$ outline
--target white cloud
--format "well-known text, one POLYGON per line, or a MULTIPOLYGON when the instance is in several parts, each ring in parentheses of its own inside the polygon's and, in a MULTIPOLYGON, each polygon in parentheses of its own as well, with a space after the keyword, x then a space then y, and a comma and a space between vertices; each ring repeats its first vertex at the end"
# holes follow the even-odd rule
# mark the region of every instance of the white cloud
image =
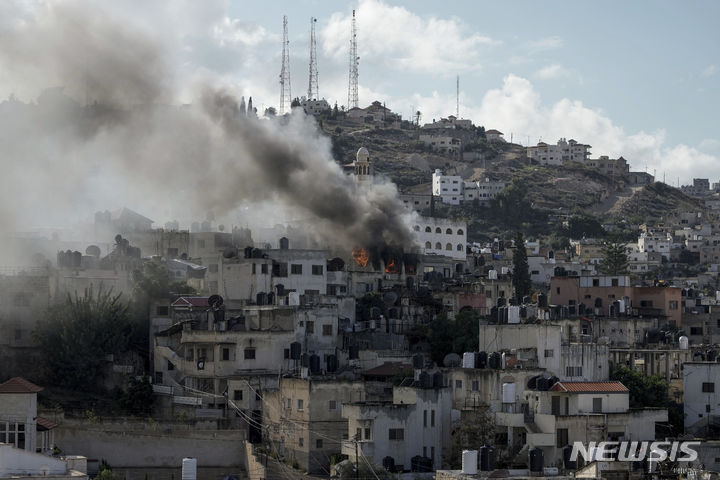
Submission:
POLYGON ((711 77, 718 73, 720 70, 717 65, 713 64, 712 64, 708 66, 701 72, 701 77, 707 78, 711 77))
POLYGON ((535 53, 551 50, 557 49, 563 46, 564 42, 562 38, 558 36, 550 36, 541 38, 527 42, 526 47, 530 54, 535 53))
MULTIPOLYGON (((403 7, 391 6, 379 0, 361 0, 356 13, 358 29, 358 51, 362 65, 363 58, 383 59, 383 67, 413 72, 454 74, 458 72, 478 70, 481 66, 481 53, 483 49, 501 42, 475 32, 466 33, 464 24, 458 18, 444 19, 432 17, 426 19, 415 14, 403 7)), ((350 14, 334 13, 321 33, 322 43, 325 54, 336 59, 347 59, 350 32, 351 18, 350 14)))
POLYGON ((555 79, 568 76, 570 72, 560 64, 554 64, 542 68, 534 73, 534 77, 539 79, 546 80, 555 79))
POLYGON ((242 21, 238 19, 232 19, 226 16, 213 26, 212 36, 222 46, 230 44, 241 44, 247 46, 256 46, 267 39, 268 35, 265 28, 255 23, 242 21))

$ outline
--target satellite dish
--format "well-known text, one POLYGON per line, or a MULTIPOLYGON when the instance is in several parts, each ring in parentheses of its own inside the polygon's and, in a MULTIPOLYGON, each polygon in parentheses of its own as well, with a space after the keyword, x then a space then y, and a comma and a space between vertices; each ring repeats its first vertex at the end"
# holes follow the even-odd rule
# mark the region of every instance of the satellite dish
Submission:
POLYGON ((384 294, 383 299, 384 303, 388 306, 390 306, 394 305, 397 300, 397 293, 391 291, 384 294))
POLYGON ((446 367, 459 367, 462 361, 461 358, 458 354, 454 353, 449 353, 444 357, 443 361, 443 365, 446 367))
POLYGON ((209 306, 216 309, 223 305, 224 301, 222 297, 220 295, 214 294, 208 298, 208 302, 209 306))
POLYGON ((100 257, 101 253, 101 249, 97 246, 95 245, 91 245, 86 248, 85 254, 93 256, 96 257, 100 257))

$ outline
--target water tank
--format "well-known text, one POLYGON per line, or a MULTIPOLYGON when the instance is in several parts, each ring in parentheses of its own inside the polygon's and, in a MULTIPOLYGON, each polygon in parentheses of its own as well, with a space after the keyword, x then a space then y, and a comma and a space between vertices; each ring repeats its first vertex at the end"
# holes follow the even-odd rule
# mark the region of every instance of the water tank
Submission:
POLYGON ((421 372, 418 379, 420 388, 432 388, 433 384, 433 379, 431 375, 429 373, 425 372, 421 372))
POLYGON ((488 355, 486 352, 482 351, 483 352, 479 352, 476 358, 477 363, 476 368, 486 368, 488 359, 488 355))
POLYGON ((264 292, 260 292, 256 294, 256 303, 258 306, 262 306, 267 304, 267 294, 264 292))
POLYGON ((182 471, 181 476, 182 480, 197 480, 197 458, 183 458, 182 463, 182 471))
POLYGON ((306 354, 301 354, 300 358, 300 362, 302 367, 309 367, 309 356, 306 354))
POLYGON ((467 475, 476 475, 478 470, 478 450, 462 450, 462 474, 467 475))
POLYGON ((289 248, 289 242, 288 238, 284 237, 283 237, 279 239, 279 245, 281 250, 288 250, 289 248))
POLYGON ((355 345, 351 345, 349 348, 349 359, 358 359, 359 357, 359 346, 355 345))
POLYGON ((495 468, 495 462, 494 447, 486 445, 480 448, 480 471, 493 471, 495 468))
POLYGON ((502 307, 506 305, 506 299, 503 297, 501 297, 497 299, 496 307, 502 307))
POLYGON ((542 449, 536 447, 529 450, 529 456, 530 472, 543 472, 544 462, 544 455, 542 449))
POLYGON ((318 355, 314 354, 309 356, 309 367, 310 371, 312 374, 316 374, 320 373, 320 358, 318 355))
POLYGON ((394 458, 390 456, 387 456, 383 458, 382 463, 383 468, 389 472, 394 472, 395 470, 395 463, 394 458))
POLYGON ((679 337, 679 348, 682 350, 687 350, 689 347, 689 341, 688 337, 683 335, 679 337))
POLYGON ((510 306, 507 308, 508 312, 508 319, 507 323, 512 324, 516 324, 520 323, 520 307, 518 306, 510 306))
POLYGON ((292 342, 290 345, 290 359, 295 360, 299 360, 301 355, 301 343, 299 342, 292 342))
POLYGON ((571 461, 572 449, 574 448, 570 445, 566 445, 563 449, 563 458, 564 468, 567 470, 577 470, 577 461, 571 461))
POLYGON ((539 294, 538 297, 538 307, 542 307, 546 308, 548 305, 547 295, 543 294, 539 294))
POLYGON ((547 391, 549 388, 549 379, 548 379, 544 377, 541 377, 537 379, 537 381, 536 386, 538 391, 547 391))
POLYGON ((412 357, 413 367, 415 369, 422 369, 424 366, 424 358, 423 354, 416 354, 412 357))
POLYGON ((332 373, 336 372, 338 368, 338 360, 336 355, 332 354, 326 357, 326 366, 327 372, 332 373))
POLYGON ((443 386, 443 376, 442 372, 438 371, 432 374, 432 384, 433 388, 442 388, 443 386))
POLYGON ((503 383, 502 388, 502 403, 515 403, 516 399, 516 386, 514 382, 506 382, 508 383, 503 383))
POLYGON ((488 362, 489 363, 489 367, 493 369, 500 369, 501 365, 501 354, 497 352, 494 352, 490 354, 488 362))
POLYGON ((462 367, 465 368, 474 368, 474 353, 472 352, 466 352, 463 354, 463 358, 462 367))

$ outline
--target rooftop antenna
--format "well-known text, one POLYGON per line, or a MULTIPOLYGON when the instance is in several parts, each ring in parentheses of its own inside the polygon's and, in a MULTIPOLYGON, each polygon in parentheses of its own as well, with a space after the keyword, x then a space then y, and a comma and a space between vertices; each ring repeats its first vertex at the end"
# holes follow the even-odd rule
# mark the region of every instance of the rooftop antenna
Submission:
POLYGON ((459 75, 457 75, 456 80, 456 118, 460 119, 459 112, 459 75))
POLYGON ((310 20, 311 26, 310 37, 310 52, 309 75, 308 100, 315 100, 319 99, 318 77, 317 64, 316 42, 315 31, 315 25, 318 20, 312 16, 310 20))
POLYGON ((287 24, 287 16, 283 16, 283 31, 282 64, 280 76, 280 83, 281 87, 279 113, 282 115, 286 112, 286 105, 289 113, 292 102, 290 78, 290 73, 289 46, 287 24))
POLYGON ((352 15, 351 33, 349 59, 349 76, 348 99, 348 111, 352 108, 358 108, 358 64, 359 58, 357 54, 357 30, 355 14, 355 10, 353 10, 352 15))

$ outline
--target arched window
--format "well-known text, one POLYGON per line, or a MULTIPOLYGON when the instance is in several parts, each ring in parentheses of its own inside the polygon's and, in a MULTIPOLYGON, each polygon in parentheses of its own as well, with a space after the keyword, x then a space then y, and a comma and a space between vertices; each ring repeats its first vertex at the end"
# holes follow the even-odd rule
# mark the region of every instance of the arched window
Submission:
POLYGON ((452 234, 452 230, 451 228, 447 228, 446 230, 446 234, 450 235, 452 234))
POLYGON ((425 232, 427 233, 431 233, 432 231, 430 226, 428 226, 425 228, 425 232))
POLYGON ((461 229, 458 229, 457 231, 457 235, 463 235, 464 233, 465 232, 461 229))
POLYGON ((451 251, 452 249, 452 245, 449 243, 446 244, 446 249, 447 251, 451 251))
POLYGON ((431 249, 432 247, 432 246, 431 242, 427 241, 426 243, 425 241, 425 248, 427 249, 431 249))
POLYGON ((437 242, 435 245, 435 249, 437 250, 441 250, 442 248, 442 246, 440 242, 437 242))
POLYGON ((418 232, 420 231, 420 227, 417 225, 414 226, 414 231, 418 232))
POLYGON ((435 233, 440 234, 442 233, 442 231, 440 227, 437 227, 435 231, 435 233))
POLYGON ((457 247, 457 251, 461 251, 463 250, 463 246, 462 244, 458 244, 457 247))

